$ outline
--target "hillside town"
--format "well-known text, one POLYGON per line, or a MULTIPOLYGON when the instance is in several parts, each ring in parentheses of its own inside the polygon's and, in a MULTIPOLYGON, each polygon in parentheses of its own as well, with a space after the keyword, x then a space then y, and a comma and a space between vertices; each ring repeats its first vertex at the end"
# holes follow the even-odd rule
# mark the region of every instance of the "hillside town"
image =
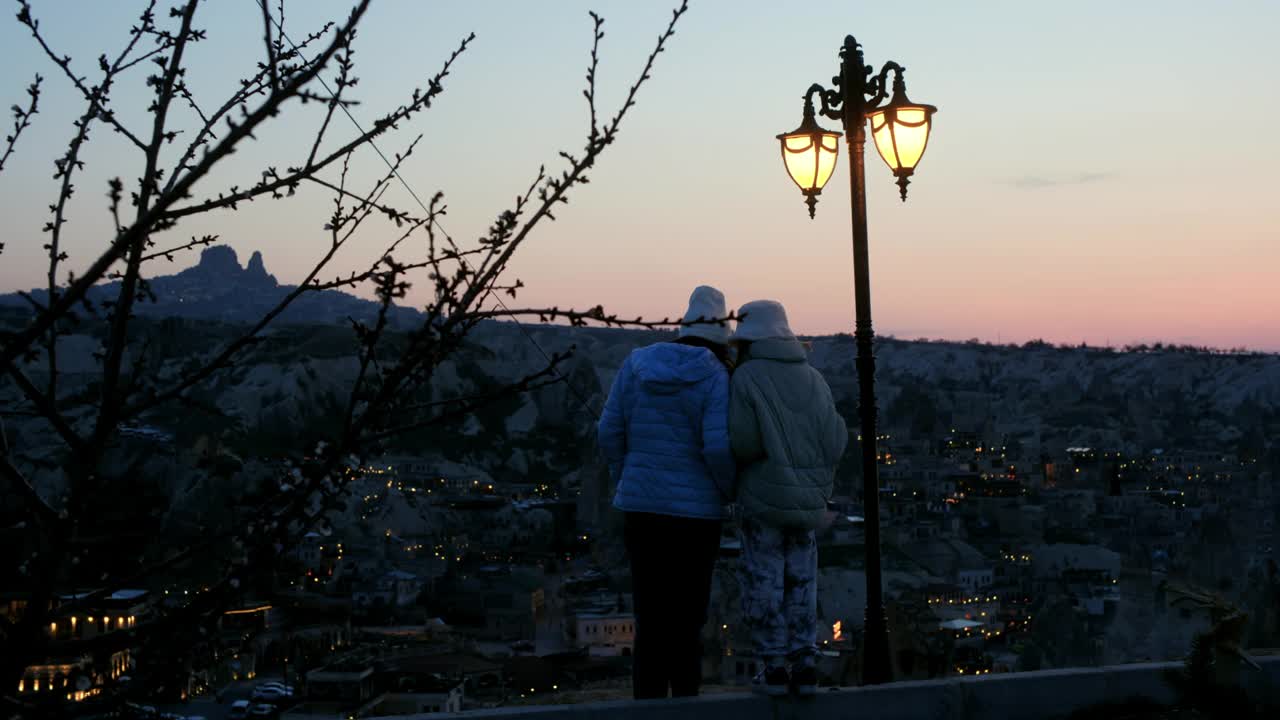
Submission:
MULTIPOLYGON (((628 697, 635 624, 629 582, 608 504, 609 487, 567 487, 561 478, 525 475, 514 481, 496 479, 482 469, 436 458, 389 455, 360 467, 348 516, 312 533, 281 559, 270 591, 222 614, 219 649, 170 692, 173 703, 226 707, 257 698, 286 718, 460 711, 497 706, 628 697)), ((1280 645, 1280 587, 1274 531, 1280 505, 1271 469, 1259 459, 1211 449, 1052 447, 987 426, 912 438, 889 426, 879 439, 886 595, 896 676, 917 679, 1177 658, 1185 654, 1193 638, 1227 613, 1248 614, 1239 639, 1245 648, 1280 645)), ((850 485, 832 501, 819 541, 822 684, 849 684, 857 678, 864 597, 862 510, 850 485)), ((726 690, 744 686, 757 671, 741 623, 737 589, 738 544, 730 521, 723 537, 704 642, 703 675, 726 690)), ((201 588, 177 585, 115 591, 49 625, 50 639, 79 638, 146 621, 148 614, 179 607, 201 588)), ((125 648, 104 657, 52 657, 28 669, 18 692, 90 697, 106 684, 126 682, 139 649, 125 648)), ((8 594, 7 613, 21 611, 22 593, 8 594)), ((139 433, 139 442, 172 442, 161 433, 139 433)))

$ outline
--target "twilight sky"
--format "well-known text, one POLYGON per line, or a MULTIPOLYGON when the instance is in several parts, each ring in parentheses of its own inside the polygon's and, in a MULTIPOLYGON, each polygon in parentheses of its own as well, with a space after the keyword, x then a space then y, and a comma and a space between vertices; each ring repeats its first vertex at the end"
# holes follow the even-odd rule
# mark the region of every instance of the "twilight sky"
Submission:
MULTIPOLYGON (((933 135, 905 205, 898 202, 892 176, 869 147, 868 175, 873 301, 876 331, 901 337, 1107 343, 1159 340, 1280 351, 1280 135, 1273 128, 1280 113, 1280 4, 1271 0, 1112 0, 883 3, 811 0, 795 10, 780 2, 695 0, 622 131, 585 188, 521 250, 512 270, 527 286, 516 305, 604 306, 624 316, 679 314, 693 285, 714 284, 736 305, 761 297, 783 301, 799 333, 849 330, 853 316, 846 149, 811 222, 782 165, 774 135, 799 124, 802 93, 811 82, 830 83, 844 34, 855 34, 875 67, 892 58, 906 66, 910 96, 939 107, 933 135)), ((403 175, 422 197, 442 189, 451 207, 443 225, 458 239, 474 239, 559 149, 579 150, 588 123, 581 92, 590 43, 589 8, 605 15, 600 104, 610 113, 633 80, 675 1, 447 2, 376 0, 357 39, 358 118, 368 123, 436 70, 460 37, 474 30, 478 41, 459 61, 437 106, 379 145, 398 151, 417 133, 427 134, 403 175)), ((0 257, 0 291, 43 283, 42 227, 55 192, 51 161, 72 135, 71 119, 83 109, 67 83, 8 12, 0 22, 0 102, 14 104, 36 71, 47 77, 41 112, 0 179, 5 251, 0 257)), ((197 233, 217 232, 246 259, 258 249, 281 282, 296 282, 323 249, 328 198, 312 190, 289 202, 263 203, 182 226, 168 245, 197 233)), ((262 54, 256 0, 215 0, 196 19, 211 37, 195 49, 189 84, 208 103, 219 100, 262 54)), ((141 2, 34 2, 44 32, 92 78, 99 52, 116 53, 141 2)), ((106 179, 138 177, 141 161, 106 131, 96 132, 68 229, 70 268, 82 267, 107 239, 106 179)), ((292 165, 305 156, 318 109, 314 105, 284 113, 253 147, 232 158, 206 189, 249 184, 262 164, 292 165)), ((350 6, 339 0, 292 0, 287 25, 295 40, 350 6)), ((340 258, 343 270, 367 264, 390 239, 384 224, 340 258)), ((144 97, 138 75, 114 93, 118 113, 140 127, 144 97)), ((370 151, 354 161, 353 176, 370 179, 382 164, 370 151)), ((408 194, 397 185, 383 199, 411 210, 408 194)), ((335 142, 354 132, 343 118, 335 142)))

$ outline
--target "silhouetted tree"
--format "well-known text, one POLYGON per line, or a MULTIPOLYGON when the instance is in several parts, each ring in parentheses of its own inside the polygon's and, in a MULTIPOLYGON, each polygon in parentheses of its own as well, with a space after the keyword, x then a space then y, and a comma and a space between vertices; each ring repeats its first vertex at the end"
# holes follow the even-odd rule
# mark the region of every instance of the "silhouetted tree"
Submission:
MULTIPOLYGON (((682 1, 614 114, 600 113, 596 93, 602 19, 592 12, 593 35, 584 93, 589 121, 581 150, 559 153, 560 170, 542 168, 474 244, 458 243, 437 225, 446 205, 438 192, 417 212, 395 208, 381 199, 422 139, 421 134, 388 159, 387 172, 360 188, 348 172, 352 155, 431 108, 473 36, 464 38, 435 75, 353 137, 335 141, 333 129, 354 101, 353 43, 370 0, 357 0, 351 14, 292 43, 285 29, 283 2, 260 5, 261 60, 227 97, 209 98, 188 84, 191 45, 207 39, 198 22, 201 0, 183 0, 165 15, 148 3, 118 54, 101 56, 91 72, 51 45, 29 3, 19 0, 17 19, 83 103, 65 152, 52 161, 59 188, 42 235, 48 265, 42 294, 26 294, 28 316, 0 327, 0 370, 8 415, 40 426, 14 443, 0 424, 0 476, 23 509, 9 520, 16 590, 25 591, 27 604, 20 616, 0 618, 0 691, 11 713, 41 715, 58 709, 12 693, 27 666, 49 656, 103 655, 128 647, 145 647, 150 661, 134 675, 133 688, 157 688, 184 673, 191 655, 213 648, 213 624, 304 531, 326 528, 326 514, 341 507, 362 457, 407 431, 448 424, 493 401, 557 381, 566 354, 552 355, 543 370, 474 396, 422 402, 437 367, 454 355, 479 322, 502 316, 652 327, 673 322, 620 319, 600 308, 503 308, 498 296, 516 297, 523 284, 507 272, 514 255, 539 227, 551 221, 612 143, 688 5, 682 1), (156 528, 151 505, 132 495, 108 505, 124 514, 105 518, 98 504, 148 485, 155 457, 131 457, 121 442, 121 428, 167 411, 217 417, 221 413, 202 400, 261 341, 264 331, 298 298, 320 290, 369 287, 377 299, 376 317, 350 322, 358 363, 355 378, 323 434, 277 449, 284 466, 269 468, 255 492, 237 493, 229 521, 182 537, 156 528), (147 280, 152 264, 219 240, 199 233, 187 242, 161 244, 197 218, 235 210, 247 202, 282 202, 309 189, 333 200, 311 268, 293 290, 257 321, 171 374, 161 374, 149 334, 135 320, 137 307, 155 299, 147 280), (119 588, 146 585, 171 573, 198 573, 204 590, 136 625, 85 639, 49 636, 50 621, 96 603, 119 588), (64 233, 91 138, 108 133, 122 138, 136 162, 106 187, 109 224, 98 249, 72 266, 64 233), (213 170, 279 119, 282 110, 305 104, 319 120, 307 154, 284 166, 259 167, 248 183, 212 187, 213 170), (93 381, 78 386, 63 380, 58 341, 72 331, 102 340, 93 381), (330 265, 338 252, 379 219, 386 221, 384 250, 370 267, 334 277, 330 265), (415 281, 431 288, 420 324, 389 343, 389 312, 415 281), (152 96, 142 125, 117 114, 111 93, 122 78, 142 72, 152 96), (103 303, 90 300, 89 289, 108 279, 119 281, 115 295, 103 303), (31 482, 36 472, 56 478, 55 494, 31 482), (58 605, 57 595, 81 587, 94 589, 58 605), (157 662, 171 652, 176 662, 157 662)), ((0 157, 3 169, 38 112, 43 78, 35 76, 0 157)), ((108 686, 100 702, 122 699, 108 686)))

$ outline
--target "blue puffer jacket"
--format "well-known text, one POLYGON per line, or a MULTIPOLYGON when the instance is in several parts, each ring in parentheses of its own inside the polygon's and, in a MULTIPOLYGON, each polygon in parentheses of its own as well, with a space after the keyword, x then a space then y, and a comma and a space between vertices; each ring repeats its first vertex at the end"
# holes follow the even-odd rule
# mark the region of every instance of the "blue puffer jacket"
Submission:
POLYGON ((621 511, 654 513, 690 518, 721 519, 724 505, 732 497, 735 469, 728 433, 729 377, 725 367, 705 348, 663 342, 635 350, 627 358, 614 381, 598 427, 598 440, 617 485, 613 506, 621 511))

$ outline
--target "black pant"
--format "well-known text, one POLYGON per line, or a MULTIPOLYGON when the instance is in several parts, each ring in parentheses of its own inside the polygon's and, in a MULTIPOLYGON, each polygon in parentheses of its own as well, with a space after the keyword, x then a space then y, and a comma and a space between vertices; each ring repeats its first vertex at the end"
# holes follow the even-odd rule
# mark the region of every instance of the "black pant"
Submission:
POLYGON ((633 691, 635 699, 691 696, 697 696, 701 682, 702 643, 701 630, 706 621, 713 571, 719 548, 721 524, 719 520, 690 519, 649 513, 625 513, 624 538, 632 569, 636 632, 633 665, 633 691))

